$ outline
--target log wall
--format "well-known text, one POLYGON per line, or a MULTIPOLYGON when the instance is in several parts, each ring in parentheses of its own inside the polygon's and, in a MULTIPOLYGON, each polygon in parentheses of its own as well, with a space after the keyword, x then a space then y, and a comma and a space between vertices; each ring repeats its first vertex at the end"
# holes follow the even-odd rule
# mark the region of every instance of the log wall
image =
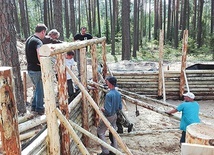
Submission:
MULTIPOLYGON (((125 89, 125 90, 148 96, 156 98, 158 97, 158 71, 132 72, 134 71, 118 72, 112 71, 113 75, 117 78, 118 82, 118 87, 125 89)), ((214 70, 186 70, 187 78, 190 90, 190 91, 194 93, 196 97, 196 100, 213 100, 214 98, 214 70)), ((180 75, 181 71, 164 71, 165 89, 166 95, 166 99, 180 99, 180 75)), ((185 85, 185 91, 183 92, 187 92, 187 89, 185 85)))

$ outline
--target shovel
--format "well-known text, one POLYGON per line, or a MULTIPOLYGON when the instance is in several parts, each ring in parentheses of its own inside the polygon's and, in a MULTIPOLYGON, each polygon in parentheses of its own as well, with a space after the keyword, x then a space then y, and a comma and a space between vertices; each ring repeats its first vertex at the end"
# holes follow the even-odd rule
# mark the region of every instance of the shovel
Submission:
POLYGON ((137 108, 137 103, 136 106, 136 113, 135 111, 136 117, 140 115, 139 110, 137 108))

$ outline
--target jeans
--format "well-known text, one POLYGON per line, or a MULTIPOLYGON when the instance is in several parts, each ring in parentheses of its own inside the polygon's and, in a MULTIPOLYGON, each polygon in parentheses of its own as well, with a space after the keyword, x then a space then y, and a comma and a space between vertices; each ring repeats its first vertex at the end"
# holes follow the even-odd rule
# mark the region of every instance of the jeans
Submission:
POLYGON ((184 131, 182 131, 181 140, 180 138, 180 143, 185 143, 186 132, 184 131))
POLYGON ((44 102, 43 100, 44 96, 43 87, 42 79, 41 75, 41 71, 28 71, 28 74, 35 87, 33 94, 33 98, 31 108, 34 111, 39 112, 43 112, 44 110, 44 105, 43 107, 44 102))

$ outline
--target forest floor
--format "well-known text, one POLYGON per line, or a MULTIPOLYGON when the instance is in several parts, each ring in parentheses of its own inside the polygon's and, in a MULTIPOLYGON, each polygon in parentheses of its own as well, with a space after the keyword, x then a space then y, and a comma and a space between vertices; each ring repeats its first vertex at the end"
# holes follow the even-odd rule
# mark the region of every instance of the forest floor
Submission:
MULTIPOLYGON (((123 109, 125 114, 129 117, 130 122, 134 124, 133 131, 129 133, 127 132, 127 128, 124 128, 124 133, 120 135, 123 141, 128 147, 134 155, 179 155, 181 154, 180 150, 179 141, 181 133, 179 129, 179 121, 173 119, 167 116, 162 115, 153 111, 138 106, 138 108, 140 115, 136 117, 135 113, 136 109, 135 105, 127 102, 127 109, 123 109)), ((108 67, 112 70, 129 70, 157 70, 158 62, 142 62, 124 61, 120 61, 116 63, 112 62, 108 62, 108 67)), ((201 112, 208 115, 213 116, 214 101, 203 101, 199 101, 200 107, 201 112)), ((101 152, 100 145, 96 142, 91 139, 89 145, 88 149, 91 155, 95 155, 101 152)), ((23 48, 20 44, 19 49, 20 55, 20 59, 22 71, 26 71, 26 65, 25 56, 23 53, 23 48)), ((172 63, 164 63, 164 67, 173 70, 177 70, 180 66, 180 62, 174 62, 172 63)), ((28 81, 28 101, 29 103, 32 96, 32 83, 28 81)), ((179 100, 173 101, 175 100, 167 100, 166 102, 175 105, 177 105, 182 102, 179 100)), ((214 120, 202 120, 209 124, 213 124, 214 120)), ((90 130, 96 136, 96 126, 90 130)), ((190 62, 186 66, 194 64, 190 62)), ((106 137, 109 143, 108 137, 106 137)), ((105 135, 108 136, 108 133, 105 135)))

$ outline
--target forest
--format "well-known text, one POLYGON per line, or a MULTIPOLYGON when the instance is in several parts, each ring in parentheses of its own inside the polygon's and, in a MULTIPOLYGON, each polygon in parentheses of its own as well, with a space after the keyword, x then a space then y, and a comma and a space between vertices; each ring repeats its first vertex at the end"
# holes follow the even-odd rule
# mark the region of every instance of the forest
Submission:
POLYGON ((25 39, 34 32, 34 28, 37 23, 45 23, 49 29, 56 28, 61 34, 60 39, 66 41, 72 41, 75 34, 79 32, 81 26, 85 26, 88 28, 88 32, 97 37, 101 37, 106 36, 108 45, 112 55, 118 54, 122 55, 122 60, 128 60, 146 57, 144 58, 150 59, 149 54, 153 52, 150 45, 158 45, 159 33, 160 29, 164 31, 164 41, 166 48, 166 54, 168 54, 175 50, 175 57, 180 54, 182 44, 183 30, 187 29, 189 34, 188 45, 188 51, 190 55, 199 56, 203 60, 214 60, 214 48, 212 44, 214 41, 214 36, 213 32, 214 28, 214 0, 21 0, 17 1, 13 0, 15 4, 15 23, 17 35, 21 38, 25 39))

